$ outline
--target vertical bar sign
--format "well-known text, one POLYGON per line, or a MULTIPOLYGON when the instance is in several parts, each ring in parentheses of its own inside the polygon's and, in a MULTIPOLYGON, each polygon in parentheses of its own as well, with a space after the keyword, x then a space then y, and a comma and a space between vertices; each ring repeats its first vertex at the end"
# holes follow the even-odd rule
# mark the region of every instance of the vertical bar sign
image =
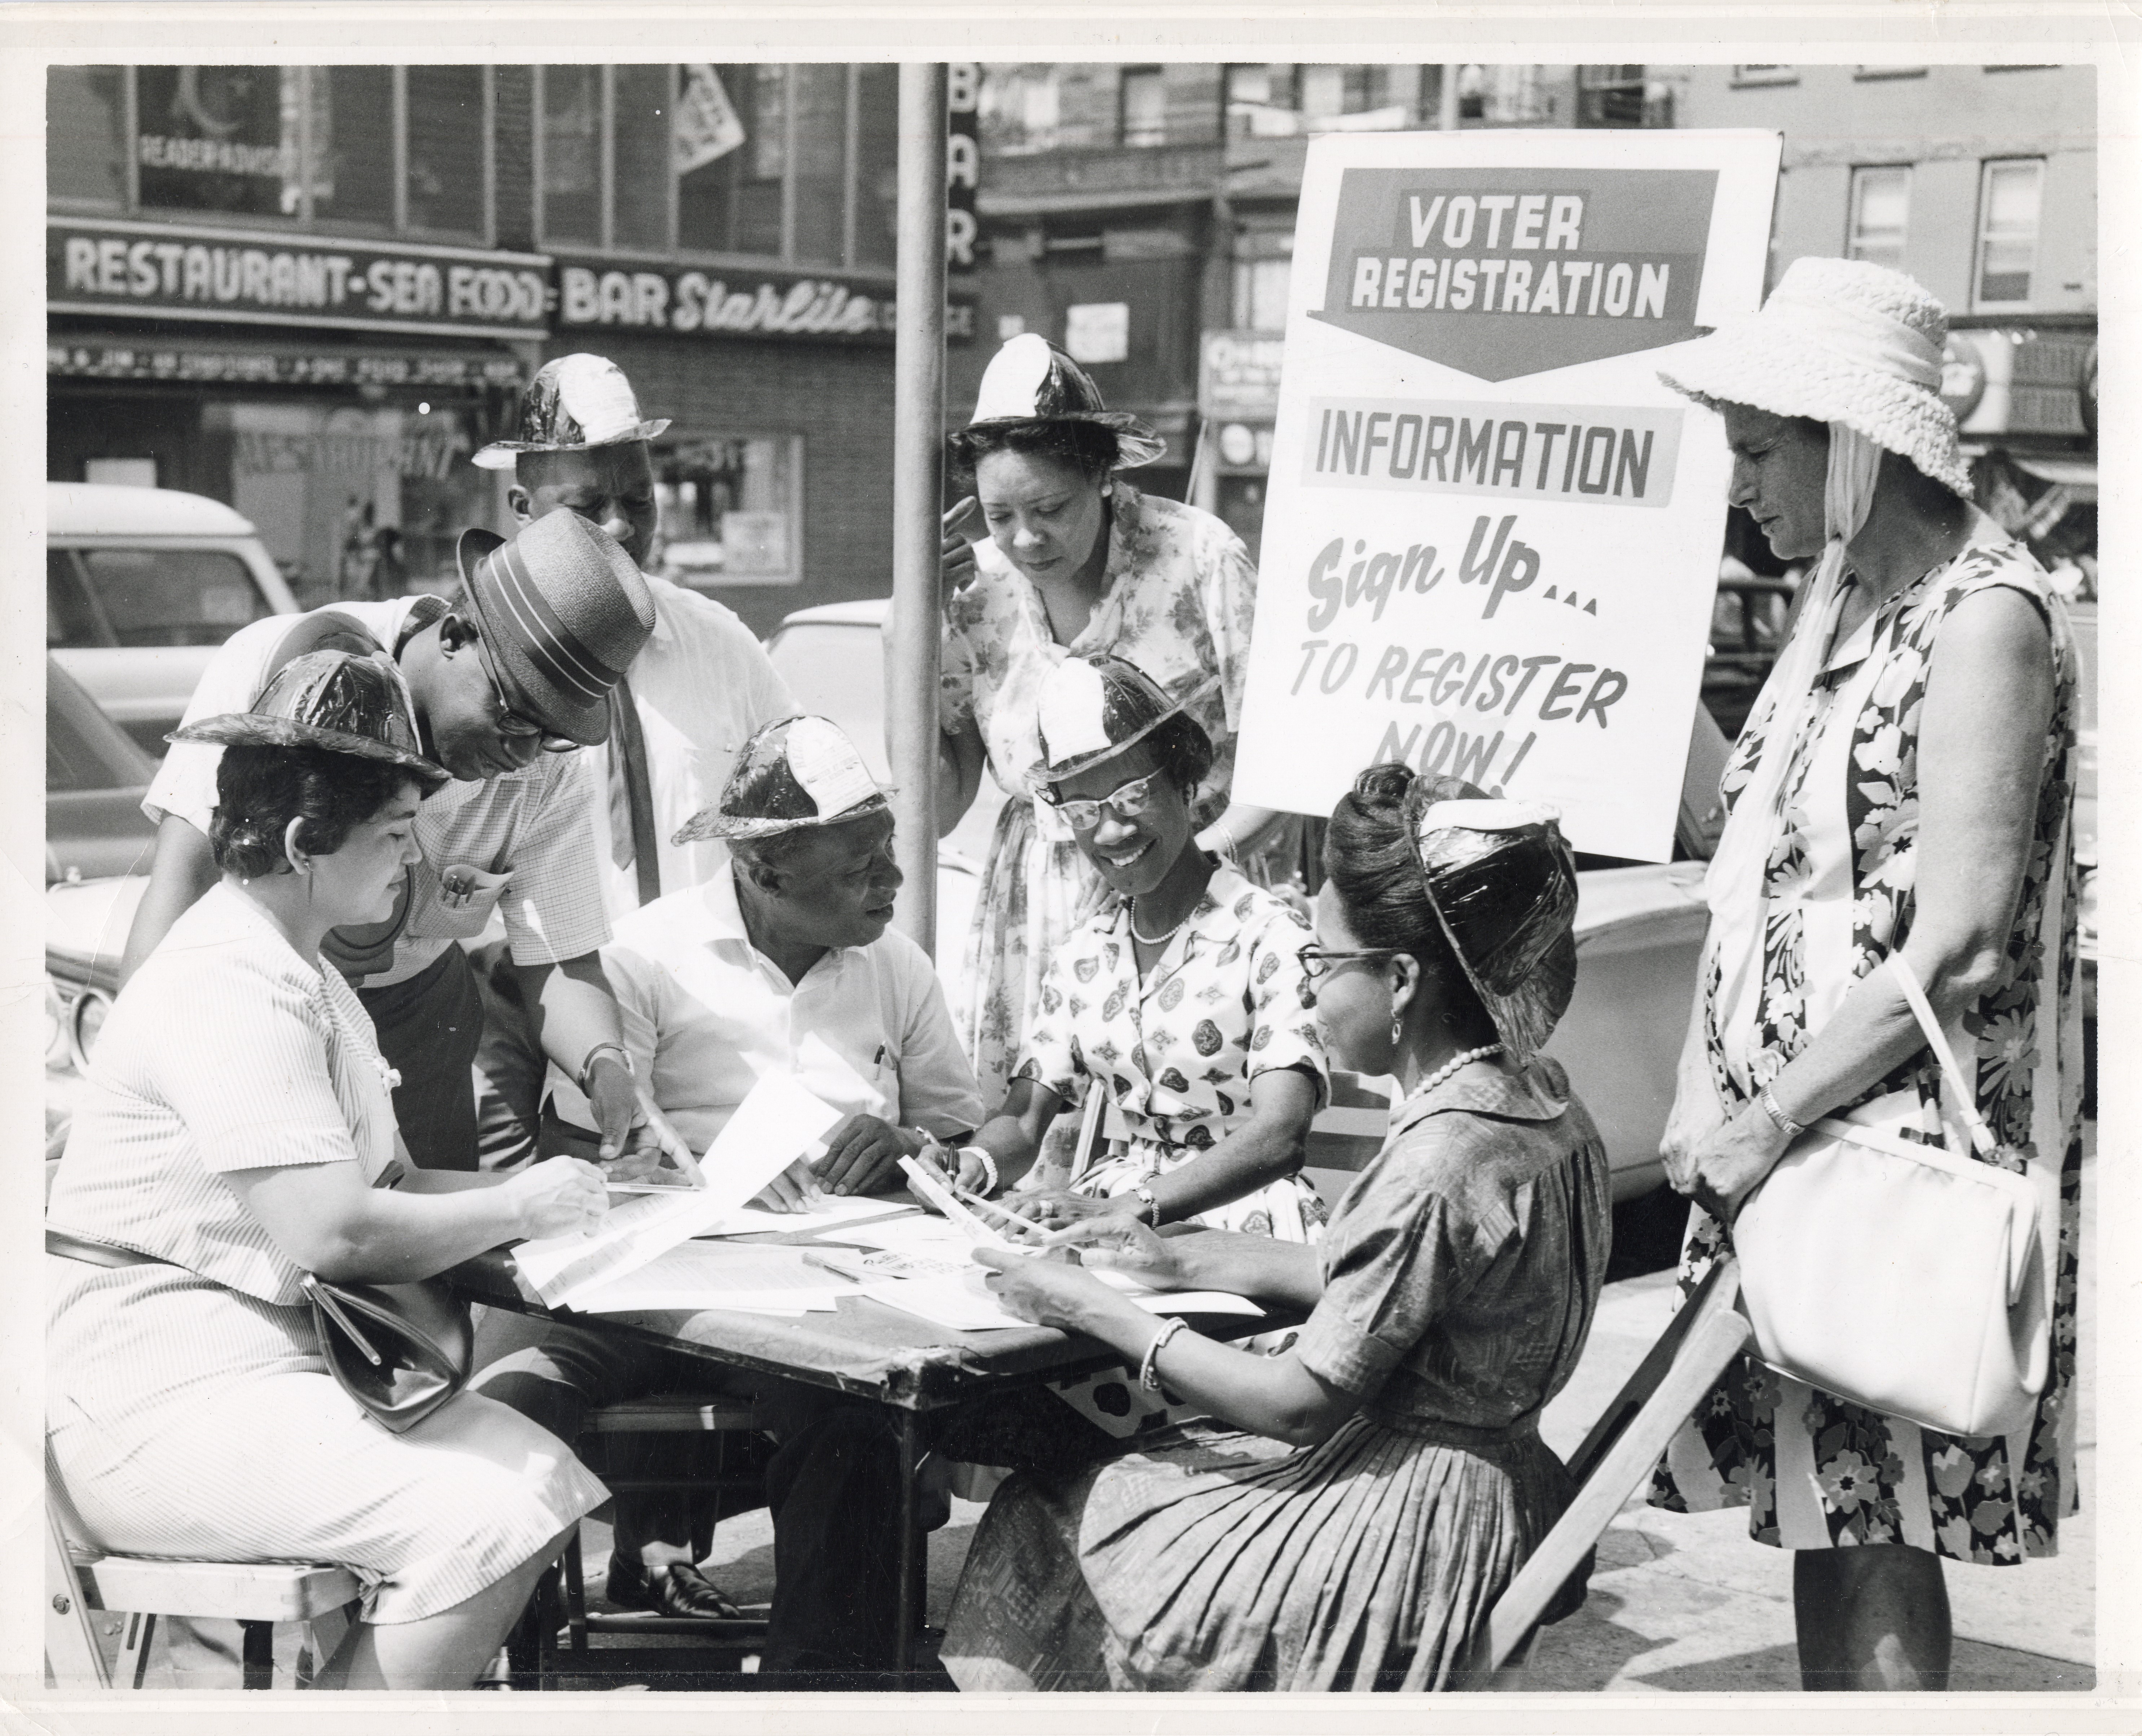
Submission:
POLYGON ((1645 861, 1669 856, 1720 560, 1730 463, 1718 418, 1674 394, 1656 376, 1676 346, 1759 305, 1781 141, 1775 132, 1583 132, 1331 135, 1310 145, 1300 205, 1235 795, 1257 805, 1325 814, 1365 766, 1394 759, 1500 794, 1553 803, 1579 850, 1645 861))
POLYGON ((978 228, 976 209, 980 165, 978 115, 982 68, 978 62, 950 62, 948 68, 948 118, 946 252, 948 273, 966 274, 975 270, 978 228))

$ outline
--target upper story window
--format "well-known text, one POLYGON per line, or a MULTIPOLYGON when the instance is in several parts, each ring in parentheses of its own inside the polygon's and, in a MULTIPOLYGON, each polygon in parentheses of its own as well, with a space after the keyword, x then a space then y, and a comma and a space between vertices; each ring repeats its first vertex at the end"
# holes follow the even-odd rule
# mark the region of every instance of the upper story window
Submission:
POLYGON ((493 85, 488 67, 52 67, 48 74, 48 195, 55 203, 76 208, 181 211, 481 242, 491 234, 493 85))
POLYGON ((1908 166, 1856 167, 1852 175, 1847 256, 1900 270, 1903 268, 1911 188, 1911 169, 1908 166))
POLYGON ((1980 310, 2026 307, 2031 300, 2042 200, 2044 162, 2039 159, 1987 160, 1982 166, 1976 268, 1973 280, 1973 305, 1980 310))
POLYGON ((1587 127, 1658 127, 1671 126, 1672 105, 1671 87, 1647 78, 1646 67, 1640 64, 1582 65, 1578 67, 1577 125, 1587 127))
POLYGON ((1795 84, 1799 81, 1799 67, 1792 64, 1734 64, 1731 67, 1731 84, 1736 87, 1795 84))
POLYGON ((1167 94, 1164 71, 1157 67, 1125 68, 1120 78, 1120 141, 1125 146, 1153 146, 1167 142, 1167 94))
POLYGON ((539 232, 545 244, 652 254, 740 254, 806 266, 891 268, 894 259, 897 113, 896 69, 890 65, 698 64, 541 67, 537 81, 539 232))

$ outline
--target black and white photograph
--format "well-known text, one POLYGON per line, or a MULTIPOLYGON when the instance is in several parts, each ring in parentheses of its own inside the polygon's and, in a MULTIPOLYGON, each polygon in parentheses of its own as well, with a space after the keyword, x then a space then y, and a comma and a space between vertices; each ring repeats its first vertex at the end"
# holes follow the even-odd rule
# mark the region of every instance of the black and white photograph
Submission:
MULTIPOLYGON (((2132 1571, 2132 1335, 2135 1195, 2100 1176, 2099 970, 2116 1038, 2135 885, 2099 816, 2100 649, 2134 639, 2100 575, 2100 352, 2132 353, 2116 262, 2135 257, 2133 34, 2106 17, 1652 12, 1410 17, 950 12, 526 9, 193 5, 12 7, 18 131, 6 358, 44 392, 7 460, 7 523, 45 565, 46 655, 9 716, 20 962, 19 1191, 10 1409, 20 1512, 0 1694, 79 1729, 290 1729, 335 1690, 546 1729, 674 1710, 786 1730, 1110 1716, 1095 1694, 1309 1694, 1310 1701, 1139 1703, 1187 1730, 1370 1728, 1377 1694, 1429 1694, 1483 1728, 1826 1728, 2113 1729, 2142 1701, 2132 1571), (29 880, 31 707, 43 683, 42 889, 29 880), (28 1068, 29 935, 43 941, 42 1083, 28 1068), (1953 1713, 1812 1698, 1947 1693, 1953 1713)), ((2116 1039, 2103 1092, 2131 1127, 2116 1039)))

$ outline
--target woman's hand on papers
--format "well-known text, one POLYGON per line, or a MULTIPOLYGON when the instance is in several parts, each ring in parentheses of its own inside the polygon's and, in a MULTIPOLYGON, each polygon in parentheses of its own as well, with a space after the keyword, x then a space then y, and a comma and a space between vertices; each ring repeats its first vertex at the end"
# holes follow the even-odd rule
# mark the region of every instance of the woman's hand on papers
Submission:
POLYGON ((607 1210, 608 1197, 603 1171, 584 1161, 563 1156, 544 1160, 501 1183, 501 1192, 511 1200, 518 1237, 531 1240, 594 1231, 607 1210))
POLYGON ((817 1165, 817 1181, 824 1192, 836 1196, 872 1193, 897 1176, 898 1159, 917 1157, 925 1146, 921 1138, 871 1114, 854 1114, 841 1122, 827 1136, 827 1153, 817 1165))
POLYGON ((1114 1215, 1085 1218, 1045 1237, 1046 1245, 1074 1251, 1085 1266, 1120 1270, 1155 1290, 1184 1290, 1201 1287, 1190 1274, 1182 1252, 1190 1238, 1164 1238, 1131 1218, 1114 1215))
POLYGON ((812 1211, 824 1203, 824 1196, 815 1172, 808 1161, 801 1158, 789 1166, 748 1204, 758 1209, 780 1214, 812 1211))
POLYGON ((972 1257, 989 1270, 984 1284, 1008 1311, 1040 1324, 1067 1331, 1091 1332, 1101 1316, 1133 1308, 1118 1293, 1075 1264, 986 1247, 976 1247, 972 1257))
POLYGON ((1061 1188, 1043 1188, 1021 1191, 1007 1198, 1004 1203, 1013 1214, 1049 1228, 1057 1228, 1084 1220, 1104 1217, 1119 1217, 1129 1221, 1142 1206, 1137 1199, 1094 1198, 1061 1188))

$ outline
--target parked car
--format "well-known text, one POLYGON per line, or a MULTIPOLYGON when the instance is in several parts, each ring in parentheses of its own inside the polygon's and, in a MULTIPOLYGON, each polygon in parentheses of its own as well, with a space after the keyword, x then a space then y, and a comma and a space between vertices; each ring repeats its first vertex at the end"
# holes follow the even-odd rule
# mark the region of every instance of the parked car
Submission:
POLYGON ((111 721, 85 688, 48 654, 46 708, 46 882, 86 880, 146 870, 155 831, 141 811, 141 803, 157 763, 111 721))
POLYGON ((249 520, 220 502, 177 491, 89 484, 47 483, 47 649, 131 737, 158 760, 214 650, 240 627, 269 614, 296 612, 297 602, 249 520))
MULTIPOLYGON (((1576 998, 1548 1049, 1563 1061, 1600 1127, 1610 1155, 1617 1201, 1648 1193, 1664 1179, 1657 1152, 1671 1097, 1708 915, 1702 896, 1702 861, 1597 868, 1582 872, 1577 930, 1580 967, 1576 998)), ((767 641, 767 652, 802 708, 830 717, 855 739, 881 779, 890 780, 884 748, 881 629, 890 604, 882 599, 814 607, 790 614, 767 641)), ((940 853, 939 964, 949 979, 960 969, 961 945, 978 882, 968 869, 973 858, 985 854, 990 828, 1004 797, 985 775, 981 798, 940 853), (948 880, 964 894, 963 904, 947 895, 948 880)), ((1700 762, 1713 767, 1722 762, 1724 745, 1705 716, 1700 762)), ((1685 811, 1698 818, 1715 804, 1685 801, 1685 811)))

